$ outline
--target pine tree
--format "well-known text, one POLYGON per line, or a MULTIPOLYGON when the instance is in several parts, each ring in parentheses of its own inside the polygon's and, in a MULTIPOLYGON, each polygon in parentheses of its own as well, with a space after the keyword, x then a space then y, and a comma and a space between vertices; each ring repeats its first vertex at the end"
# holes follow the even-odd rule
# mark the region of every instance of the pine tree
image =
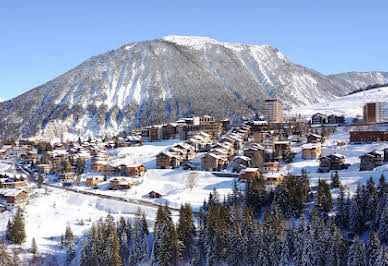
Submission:
POLYGON ((359 240, 358 236, 355 236, 354 242, 349 249, 347 264, 349 266, 362 266, 366 265, 365 248, 364 242, 359 240))
POLYGON ((362 230, 363 224, 362 202, 360 189, 360 185, 358 183, 357 188, 352 200, 349 213, 349 228, 355 232, 359 234, 362 230))
POLYGON ((381 216, 379 225, 378 230, 378 234, 381 241, 381 242, 386 243, 388 243, 388 203, 386 203, 384 207, 384 210, 381 216))
POLYGON ((319 180, 318 186, 317 199, 317 205, 319 209, 323 212, 329 212, 332 208, 332 198, 329 185, 327 183, 325 180, 319 180))
POLYGON ((11 263, 11 259, 7 251, 7 248, 4 237, 2 239, 0 247, 0 266, 9 266, 11 263))
POLYGON ((134 228, 133 233, 133 250, 130 257, 130 261, 132 265, 136 265, 148 259, 148 245, 146 236, 146 232, 143 228, 143 220, 141 216, 141 212, 139 207, 136 215, 134 228))
POLYGON ((21 208, 18 208, 16 213, 12 221, 9 221, 7 227, 7 238, 11 243, 16 244, 20 244, 24 242, 26 237, 24 221, 24 216, 21 208))
POLYGON ((110 260, 110 266, 121 266, 122 264, 122 262, 120 256, 120 246, 118 236, 116 230, 114 230, 111 232, 113 235, 113 243, 111 244, 112 246, 110 252, 111 259, 110 260))
POLYGON ((381 175, 377 188, 376 199, 376 206, 377 204, 374 222, 374 228, 378 229, 381 217, 382 214, 384 210, 384 206, 385 206, 388 199, 387 193, 385 192, 384 188, 386 184, 384 175, 381 175))
POLYGON ((337 209, 336 219, 337 223, 340 227, 341 228, 346 228, 347 226, 347 218, 346 209, 345 194, 343 186, 339 186, 339 195, 336 202, 336 211, 337 209))
POLYGON ((120 257, 122 258, 123 264, 123 265, 127 265, 129 260, 129 254, 130 250, 128 244, 128 239, 126 231, 124 231, 121 233, 120 242, 120 257))
POLYGON ((368 238, 368 242, 366 248, 366 260, 369 266, 370 265, 374 265, 374 263, 379 255, 380 249, 380 242, 377 235, 374 231, 371 231, 368 238))
POLYGON ((377 204, 376 200, 377 196, 377 194, 374 181, 373 180, 371 176, 366 183, 367 194, 366 209, 365 207, 366 213, 365 221, 371 221, 372 226, 371 230, 376 230, 374 223, 376 212, 377 204))
POLYGON ((333 188, 337 188, 341 185, 338 173, 338 171, 335 171, 333 175, 332 173, 331 180, 331 187, 333 188))
POLYGON ((190 204, 184 204, 186 205, 181 205, 179 219, 177 229, 178 237, 180 241, 181 241, 183 245, 182 254, 185 259, 189 258, 194 250, 195 238, 196 231, 193 219, 192 210, 190 204))
POLYGON ((375 263, 376 266, 387 266, 388 264, 388 251, 386 247, 381 247, 379 253, 378 257, 375 263))
POLYGON ((37 254, 38 250, 36 242, 34 237, 32 240, 31 251, 31 253, 36 254, 37 254))

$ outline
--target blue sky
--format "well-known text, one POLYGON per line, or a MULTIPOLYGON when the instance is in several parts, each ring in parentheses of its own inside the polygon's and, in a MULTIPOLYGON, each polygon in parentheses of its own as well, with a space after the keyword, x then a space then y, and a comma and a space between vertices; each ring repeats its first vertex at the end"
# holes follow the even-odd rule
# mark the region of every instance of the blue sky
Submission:
POLYGON ((292 61, 314 69, 325 74, 353 71, 388 71, 388 17, 386 13, 388 9, 388 1, 349 1, 343 0, 311 1, 221 1, 215 0, 171 1, 167 0, 149 1, 38 1, 22 1, 14 0, 1 2, 0 9, 0 97, 10 99, 52 79, 76 66, 89 57, 121 46, 129 42, 160 38, 169 34, 208 36, 221 41, 251 44, 268 44, 277 48, 292 61))

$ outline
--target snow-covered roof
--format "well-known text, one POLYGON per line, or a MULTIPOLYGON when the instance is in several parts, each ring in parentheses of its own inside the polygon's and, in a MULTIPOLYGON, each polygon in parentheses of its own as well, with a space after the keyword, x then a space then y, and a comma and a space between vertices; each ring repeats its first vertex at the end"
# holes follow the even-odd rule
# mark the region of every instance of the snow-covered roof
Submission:
POLYGON ((0 195, 3 195, 5 197, 12 196, 10 197, 15 196, 16 196, 22 192, 26 190, 14 189, 0 189, 0 195))
POLYGON ((261 170, 258 168, 246 168, 242 170, 241 173, 252 172, 256 172, 261 170))
POLYGON ((303 145, 302 144, 302 149, 316 149, 321 147, 321 144, 319 143, 308 143, 303 145))

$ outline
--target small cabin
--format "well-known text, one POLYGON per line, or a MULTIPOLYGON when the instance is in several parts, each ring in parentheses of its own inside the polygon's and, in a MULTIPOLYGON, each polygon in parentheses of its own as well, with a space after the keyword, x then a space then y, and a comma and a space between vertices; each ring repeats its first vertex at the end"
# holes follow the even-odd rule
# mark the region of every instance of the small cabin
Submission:
POLYGON ((148 193, 149 197, 152 198, 160 198, 164 196, 160 193, 153 191, 152 191, 148 193))

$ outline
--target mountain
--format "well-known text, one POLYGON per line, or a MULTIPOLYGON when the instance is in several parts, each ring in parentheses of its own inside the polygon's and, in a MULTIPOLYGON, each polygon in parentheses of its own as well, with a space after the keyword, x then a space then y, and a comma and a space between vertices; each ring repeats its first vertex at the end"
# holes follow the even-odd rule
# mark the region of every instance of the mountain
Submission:
POLYGON ((323 102, 305 106, 297 107, 290 111, 290 114, 295 115, 300 115, 304 117, 309 118, 314 114, 319 112, 326 114, 331 114, 333 113, 345 116, 350 122, 354 118, 358 117, 362 117, 363 113, 363 107, 366 103, 371 102, 384 102, 384 117, 385 121, 388 121, 388 86, 367 90, 328 100, 323 102))
POLYGON ((56 78, 13 99, 0 104, 0 125, 2 129, 0 138, 40 135, 50 138, 62 136, 95 135, 99 136, 140 126, 173 121, 181 117, 205 114, 213 115, 218 118, 228 117, 235 121, 260 111, 262 102, 265 98, 276 97, 282 99, 287 108, 320 102, 336 96, 341 96, 360 87, 388 81, 388 73, 381 72, 359 73, 348 73, 326 76, 305 67, 293 63, 277 49, 267 45, 247 45, 235 43, 224 43, 205 37, 168 36, 161 39, 131 43, 97 56, 92 57, 73 69, 56 78))

